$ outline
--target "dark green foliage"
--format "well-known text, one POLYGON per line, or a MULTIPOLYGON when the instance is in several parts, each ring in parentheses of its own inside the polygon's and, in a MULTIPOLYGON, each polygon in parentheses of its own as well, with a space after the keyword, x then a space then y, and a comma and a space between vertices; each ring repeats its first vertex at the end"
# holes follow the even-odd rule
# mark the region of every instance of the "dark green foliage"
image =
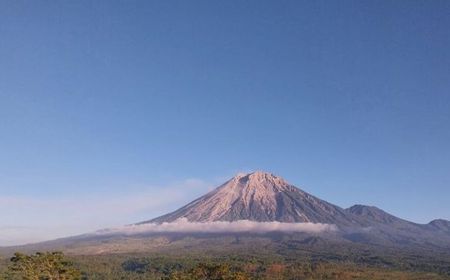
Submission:
POLYGON ((32 255, 27 255, 19 253, 15 253, 13 257, 10 260, 10 264, 4 275, 4 279, 31 280, 81 280, 81 274, 72 264, 71 262, 65 259, 63 253, 59 252, 49 252, 43 253, 39 252, 32 255))
POLYGON ((131 258, 133 259, 126 260, 122 265, 123 270, 128 272, 143 273, 147 272, 149 270, 149 266, 150 264, 148 259, 143 258, 137 259, 139 258, 131 258))
POLYGON ((446 275, 421 271, 405 270, 398 268, 387 267, 378 264, 368 265, 347 261, 313 260, 302 257, 288 259, 276 257, 275 255, 258 256, 244 255, 229 255, 225 256, 215 255, 191 255, 179 256, 147 254, 140 255, 105 255, 74 257, 74 261, 86 272, 90 280, 122 280, 126 279, 141 280, 195 280, 199 279, 236 280, 254 279, 259 280, 279 280, 284 279, 288 280, 301 279, 365 279, 369 280, 384 279, 444 280, 450 278, 446 275))
POLYGON ((173 280, 244 280, 251 279, 249 275, 242 271, 231 267, 230 264, 225 263, 215 264, 211 264, 201 263, 193 268, 187 271, 176 271, 170 275, 168 279, 173 280))
POLYGON ((16 254, 8 264, 8 274, 2 279, 9 280, 73 280, 78 279, 101 280, 211 280, 245 280, 249 279, 264 280, 277 280, 326 279, 379 280, 383 279, 440 280, 450 279, 450 268, 444 256, 433 258, 429 256, 425 259, 419 255, 396 255, 390 252, 375 254, 375 250, 359 251, 355 252, 349 251, 333 254, 329 252, 309 252, 282 250, 283 253, 257 251, 259 253, 237 251, 224 254, 210 251, 190 249, 190 253, 185 252, 155 253, 90 255, 64 257, 61 253, 39 253, 31 255, 16 254), (39 279, 36 267, 42 267, 43 260, 53 260, 52 270, 53 278, 43 275, 39 279), (80 274, 74 265, 84 273, 80 274), (24 264, 30 265, 26 270, 24 264))
POLYGON ((139 273, 137 274, 151 273, 164 275, 166 276, 170 274, 174 271, 178 271, 184 268, 182 264, 166 258, 155 258, 151 259, 142 257, 143 258, 131 258, 123 262, 121 265, 124 271, 128 272, 139 273))

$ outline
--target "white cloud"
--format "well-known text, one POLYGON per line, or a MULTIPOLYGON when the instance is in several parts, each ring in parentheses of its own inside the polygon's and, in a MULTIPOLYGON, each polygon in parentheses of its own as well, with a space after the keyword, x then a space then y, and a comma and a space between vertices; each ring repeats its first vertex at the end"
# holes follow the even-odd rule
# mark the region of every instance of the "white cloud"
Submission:
POLYGON ((246 220, 242 220, 230 222, 225 221, 205 222, 190 222, 185 218, 181 218, 174 222, 158 224, 154 223, 134 225, 131 225, 118 228, 108 229, 96 232, 97 235, 112 234, 119 234, 130 235, 146 233, 172 233, 176 232, 189 233, 219 233, 223 232, 230 233, 235 233, 254 232, 258 233, 273 232, 296 232, 319 233, 327 231, 333 231, 338 230, 336 226, 331 224, 309 223, 295 223, 273 222, 258 222, 246 220))

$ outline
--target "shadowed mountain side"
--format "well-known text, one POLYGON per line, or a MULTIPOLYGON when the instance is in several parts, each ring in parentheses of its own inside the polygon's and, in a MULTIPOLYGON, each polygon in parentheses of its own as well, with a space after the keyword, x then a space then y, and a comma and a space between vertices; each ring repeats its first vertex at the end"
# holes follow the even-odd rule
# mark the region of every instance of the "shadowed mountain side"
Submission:
MULTIPOLYGON (((438 247, 450 248, 450 235, 443 230, 434 228, 433 226, 410 222, 394 216, 374 206, 354 205, 345 211, 359 217, 359 220, 364 222, 366 226, 361 231, 347 235, 347 237, 356 242, 373 242, 375 239, 379 243, 415 246, 422 244, 438 247)), ((436 227, 441 226, 445 229, 445 223, 436 223, 436 227)))
POLYGON ((432 230, 444 232, 450 234, 450 221, 445 220, 441 219, 437 219, 432 221, 428 224, 428 228, 432 229, 432 230))

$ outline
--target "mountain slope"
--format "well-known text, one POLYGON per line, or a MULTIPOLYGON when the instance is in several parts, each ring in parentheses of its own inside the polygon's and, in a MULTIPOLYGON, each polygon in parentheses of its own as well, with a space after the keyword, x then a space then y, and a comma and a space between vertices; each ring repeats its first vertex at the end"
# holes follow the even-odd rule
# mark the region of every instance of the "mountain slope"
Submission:
POLYGON ((216 189, 183 207, 173 212, 143 223, 154 223, 171 222, 181 218, 186 218, 192 222, 230 221, 243 220, 249 220, 261 222, 271 221, 288 222, 304 222, 337 224, 345 226, 355 223, 354 217, 341 208, 322 200, 303 191, 290 184, 283 179, 272 174, 263 172, 256 172, 248 174, 240 174, 234 177, 216 189))
POLYGON ((60 250, 86 254, 141 252, 152 250, 191 250, 194 239, 201 250, 216 247, 222 248, 224 240, 246 237, 252 242, 254 248, 271 244, 280 250, 288 251, 297 249, 317 253, 318 246, 328 249, 330 244, 336 244, 339 252, 344 250, 364 253, 367 247, 383 251, 390 248, 401 251, 434 252, 450 253, 450 221, 436 220, 426 225, 418 224, 401 219, 373 206, 356 205, 346 209, 331 204, 299 189, 273 174, 262 172, 256 172, 248 174, 239 174, 214 190, 173 212, 151 220, 137 224, 123 227, 111 232, 106 230, 88 234, 19 247, 0 249, 9 254, 18 250, 41 251, 60 250), (210 233, 201 230, 189 232, 147 231, 150 228, 179 225, 180 223, 169 223, 181 219, 196 223, 247 220, 259 222, 275 221, 287 223, 302 223, 306 222, 334 224, 339 230, 330 232, 296 232, 279 230, 262 234, 249 230, 240 233, 225 231, 210 233), (130 234, 129 227, 139 230, 130 234), (179 248, 171 247, 180 240, 179 248), (265 240, 262 244, 255 240, 265 240), (160 225, 166 222, 170 224, 160 225))
POLYGON ((368 206, 358 204, 344 210, 349 213, 350 213, 359 217, 369 225, 376 223, 387 225, 391 225, 391 226, 395 225, 399 226, 409 224, 415 224, 394 216, 374 206, 368 206))
POLYGON ((448 247, 450 244, 450 235, 446 233, 446 224, 444 220, 437 220, 427 225, 419 224, 408 221, 394 216, 374 206, 356 205, 344 210, 353 215, 358 216, 359 220, 363 222, 366 227, 367 231, 363 230, 349 236, 352 241, 359 239, 375 243, 391 243, 395 245, 412 245, 416 246, 426 244, 441 247, 448 247))
POLYGON ((432 230, 447 233, 450 235, 450 221, 445 220, 441 219, 437 219, 432 221, 426 226, 432 230))
POLYGON ((172 222, 183 217, 191 222, 204 222, 248 220, 260 222, 274 221, 292 223, 302 223, 306 222, 315 223, 334 224, 339 230, 342 238, 354 242, 387 245, 415 246, 419 244, 430 244, 434 246, 447 246, 450 242, 450 236, 447 222, 439 219, 427 225, 421 225, 401 219, 373 206, 357 205, 344 209, 320 199, 290 184, 283 179, 272 174, 264 172, 256 172, 247 174, 239 174, 214 190, 173 212, 138 224, 172 222))

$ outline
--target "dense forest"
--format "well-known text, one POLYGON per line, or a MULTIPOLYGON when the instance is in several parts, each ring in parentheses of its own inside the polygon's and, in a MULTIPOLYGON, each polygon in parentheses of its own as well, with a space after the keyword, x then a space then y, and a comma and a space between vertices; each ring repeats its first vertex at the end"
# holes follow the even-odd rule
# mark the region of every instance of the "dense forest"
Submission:
POLYGON ((433 271, 433 267, 417 267, 413 269, 399 266, 382 265, 378 262, 373 264, 360 264, 347 261, 282 259, 276 256, 242 256, 212 257, 200 256, 178 257, 163 255, 129 255, 125 254, 88 256, 65 256, 60 252, 46 252, 27 255, 18 252, 12 257, 1 260, 0 279, 5 280, 100 280, 129 279, 142 280, 146 279, 175 280, 219 280, 272 279, 368 279, 450 279, 450 271, 438 270, 433 271))

